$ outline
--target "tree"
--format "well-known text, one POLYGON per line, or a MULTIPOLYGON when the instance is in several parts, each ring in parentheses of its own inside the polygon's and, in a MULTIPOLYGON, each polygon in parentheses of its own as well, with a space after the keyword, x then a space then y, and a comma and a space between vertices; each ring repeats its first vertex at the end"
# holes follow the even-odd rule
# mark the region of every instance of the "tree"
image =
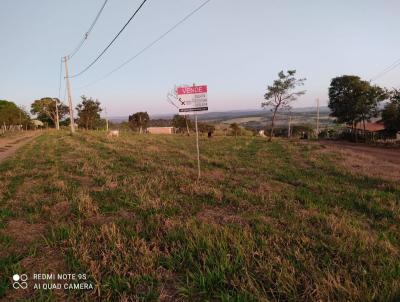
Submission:
POLYGON ((4 100, 0 100, 0 128, 4 125, 8 126, 15 125, 23 125, 27 126, 30 122, 30 118, 27 112, 23 109, 18 107, 15 103, 8 101, 4 100))
MULTIPOLYGON (((336 117, 338 123, 346 123, 352 126, 353 130, 357 123, 363 122, 365 135, 365 121, 367 121, 378 114, 378 104, 386 98, 386 94, 384 90, 377 86, 372 86, 369 82, 361 80, 360 77, 351 75, 345 75, 332 79, 329 91, 329 101, 328 106, 332 111, 331 116, 336 117)), ((355 139, 357 139, 356 131, 352 131, 355 135, 355 139)))
POLYGON ((241 128, 240 130, 240 126, 236 123, 232 123, 231 125, 230 123, 230 128, 233 133, 235 136, 235 137, 240 134, 241 128))
POLYGON ((82 101, 81 103, 77 105, 76 109, 78 113, 78 123, 79 127, 85 128, 87 130, 91 129, 95 129, 96 125, 99 123, 100 119, 100 113, 102 110, 101 106, 100 108, 101 103, 97 100, 95 100, 91 98, 87 98, 86 96, 82 95, 81 97, 82 101))
POLYGON ((69 108, 60 102, 58 98, 45 97, 34 101, 31 105, 31 113, 37 116, 37 119, 41 121, 50 125, 55 126, 57 121, 56 108, 56 101, 58 106, 58 110, 59 120, 62 120, 69 112, 69 108))
POLYGON ((177 128, 179 132, 183 133, 183 132, 187 131, 189 134, 188 130, 193 128, 193 124, 192 124, 191 120, 188 119, 187 116, 179 115, 178 114, 173 116, 172 123, 173 127, 177 128))
POLYGON ((390 102, 386 104, 382 112, 382 119, 386 128, 387 132, 391 134, 394 134, 400 131, 400 90, 398 90, 394 89, 394 90, 390 92, 389 96, 390 98, 390 102))
POLYGON ((301 79, 295 78, 296 70, 288 70, 286 75, 282 70, 278 75, 278 79, 274 81, 273 85, 267 87, 267 91, 264 96, 265 102, 261 103, 263 108, 271 108, 272 115, 270 136, 269 140, 271 140, 274 135, 275 118, 277 113, 281 110, 288 110, 291 108, 290 104, 294 101, 300 96, 305 94, 305 91, 293 91, 297 88, 295 87, 304 85, 305 78, 301 79))
POLYGON ((143 128, 147 128, 150 118, 147 112, 138 112, 134 114, 129 116, 129 124, 132 130, 133 129, 134 130, 139 129, 139 133, 141 133, 143 132, 143 128))
POLYGON ((372 86, 369 82, 362 81, 362 87, 365 92, 361 95, 357 104, 357 108, 358 117, 356 122, 362 122, 363 126, 364 138, 366 134, 365 123, 366 121, 370 121, 372 117, 377 117, 379 113, 379 103, 387 98, 387 93, 383 89, 376 85, 372 86))

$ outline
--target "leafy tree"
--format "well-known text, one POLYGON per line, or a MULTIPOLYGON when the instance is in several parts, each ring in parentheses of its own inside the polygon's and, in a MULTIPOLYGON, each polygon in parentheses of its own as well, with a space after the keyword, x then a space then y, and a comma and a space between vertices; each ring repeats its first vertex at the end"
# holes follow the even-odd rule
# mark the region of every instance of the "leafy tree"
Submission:
POLYGON ((95 100, 91 98, 87 98, 86 96, 82 95, 81 97, 82 101, 81 103, 77 105, 76 109, 78 113, 78 126, 87 129, 95 129, 98 124, 100 120, 100 113, 102 110, 101 106, 100 108, 101 103, 97 100, 95 100))
MULTIPOLYGON (((332 111, 331 116, 337 117, 337 122, 350 124, 353 128, 358 122, 363 122, 365 134, 365 122, 378 114, 378 104, 386 98, 386 94, 384 90, 377 86, 372 86, 369 82, 361 80, 360 77, 351 75, 345 75, 332 79, 329 91, 329 101, 328 106, 332 111)), ((354 130, 355 138, 357 139, 356 133, 354 130)))
POLYGON ((0 127, 4 125, 8 126, 13 125, 28 125, 30 122, 30 118, 28 113, 24 110, 23 109, 18 107, 15 103, 8 101, 4 100, 0 100, 0 127))
POLYGON ((184 133, 186 130, 189 135, 189 129, 193 129, 193 124, 190 119, 188 119, 186 115, 177 115, 179 114, 173 116, 172 123, 173 127, 177 128, 179 132, 184 133))
POLYGON ((230 128, 232 132, 235 136, 235 137, 240 134, 241 130, 240 126, 236 123, 232 123, 231 125, 230 123, 230 128))
POLYGON ((138 112, 134 114, 129 116, 129 124, 132 130, 133 129, 134 130, 139 129, 139 133, 142 133, 144 128, 147 128, 147 126, 150 120, 149 116, 147 112, 138 112))
POLYGON ((386 129, 390 134, 394 134, 400 131, 400 90, 398 90, 394 89, 394 90, 390 92, 390 102, 386 104, 386 105, 382 112, 382 119, 386 128, 386 129))
POLYGON ((62 120, 69 112, 69 107, 61 103, 59 99, 49 97, 45 97, 34 101, 31 105, 31 113, 37 115, 37 119, 47 124, 55 126, 56 124, 56 101, 58 105, 58 110, 59 120, 62 120))
POLYGON ((358 117, 356 121, 359 122, 363 122, 364 134, 365 136, 365 122, 370 121, 372 117, 377 117, 379 113, 379 103, 383 101, 387 98, 387 92, 383 89, 375 85, 371 86, 369 82, 363 81, 362 80, 365 91, 360 97, 357 107, 358 117))
POLYGON ((261 103, 263 108, 271 108, 272 115, 270 135, 270 141, 274 135, 275 118, 277 113, 281 110, 288 110, 291 108, 290 104, 294 101, 300 96, 305 94, 305 91, 294 91, 296 87, 304 85, 304 81, 307 79, 297 79, 295 76, 297 70, 288 70, 286 74, 282 71, 278 75, 278 79, 274 81, 273 85, 267 87, 267 91, 264 96, 265 102, 261 103))

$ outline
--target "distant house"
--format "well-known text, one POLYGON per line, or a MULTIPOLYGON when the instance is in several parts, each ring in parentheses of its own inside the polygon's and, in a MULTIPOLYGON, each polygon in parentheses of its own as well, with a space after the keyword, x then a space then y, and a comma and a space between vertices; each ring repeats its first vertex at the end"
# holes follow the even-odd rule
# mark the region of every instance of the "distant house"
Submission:
POLYGON ((368 133, 375 133, 384 132, 386 128, 382 122, 367 122, 365 123, 365 127, 364 129, 364 125, 362 122, 355 124, 355 128, 350 125, 347 126, 347 128, 351 131, 356 131, 360 133, 363 133, 365 128, 365 132, 368 133))
POLYGON ((148 129, 147 127, 147 132, 153 134, 173 134, 174 132, 174 127, 149 127, 148 129))
POLYGON ((355 133, 360 136, 364 135, 364 130, 366 136, 373 140, 378 139, 384 138, 386 137, 385 132, 386 129, 383 123, 384 122, 379 121, 377 122, 365 122, 365 127, 362 122, 358 123, 354 126, 348 125, 346 126, 348 133, 354 134, 355 133))

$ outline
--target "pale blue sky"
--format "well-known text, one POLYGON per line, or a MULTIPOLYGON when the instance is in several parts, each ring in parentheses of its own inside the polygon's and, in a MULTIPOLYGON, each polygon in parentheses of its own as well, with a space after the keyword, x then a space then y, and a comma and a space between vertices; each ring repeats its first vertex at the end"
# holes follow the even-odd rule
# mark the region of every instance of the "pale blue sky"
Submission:
MULTIPOLYGON (((289 0, 213 0, 200 11, 159 43, 122 69, 106 79, 86 88, 78 88, 99 78, 140 50, 193 9, 201 4, 202 0, 149 0, 145 6, 100 61, 81 77, 71 80, 74 104, 78 103, 80 95, 84 94, 99 99, 108 109, 110 116, 125 115, 141 110, 146 110, 151 113, 174 113, 174 108, 166 102, 166 94, 175 84, 184 83, 208 84, 209 88, 209 106, 211 111, 260 108, 266 87, 281 69, 297 69, 299 76, 307 78, 305 88, 308 93, 296 103, 296 107, 313 106, 317 96, 326 103, 328 86, 332 77, 344 74, 356 74, 368 80, 400 57, 400 1, 396 0, 289 0)), ((28 107, 33 100, 46 96, 58 97, 59 65, 60 57, 72 51, 92 22, 104 0, 0 0, 0 99, 7 99, 28 107)), ((110 0, 83 48, 70 62, 70 73, 78 72, 94 59, 124 24, 141 1, 135 0, 110 0)), ((376 81, 382 86, 391 87, 400 85, 400 67, 376 81)))

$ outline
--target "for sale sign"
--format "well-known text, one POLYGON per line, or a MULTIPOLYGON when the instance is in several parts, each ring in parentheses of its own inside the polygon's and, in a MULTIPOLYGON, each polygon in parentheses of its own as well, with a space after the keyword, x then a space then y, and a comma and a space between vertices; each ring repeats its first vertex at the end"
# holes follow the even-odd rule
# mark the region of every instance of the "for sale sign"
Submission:
POLYGON ((207 85, 198 86, 180 87, 177 88, 178 100, 179 114, 183 115, 190 114, 200 113, 203 111, 208 111, 207 92, 207 85))

